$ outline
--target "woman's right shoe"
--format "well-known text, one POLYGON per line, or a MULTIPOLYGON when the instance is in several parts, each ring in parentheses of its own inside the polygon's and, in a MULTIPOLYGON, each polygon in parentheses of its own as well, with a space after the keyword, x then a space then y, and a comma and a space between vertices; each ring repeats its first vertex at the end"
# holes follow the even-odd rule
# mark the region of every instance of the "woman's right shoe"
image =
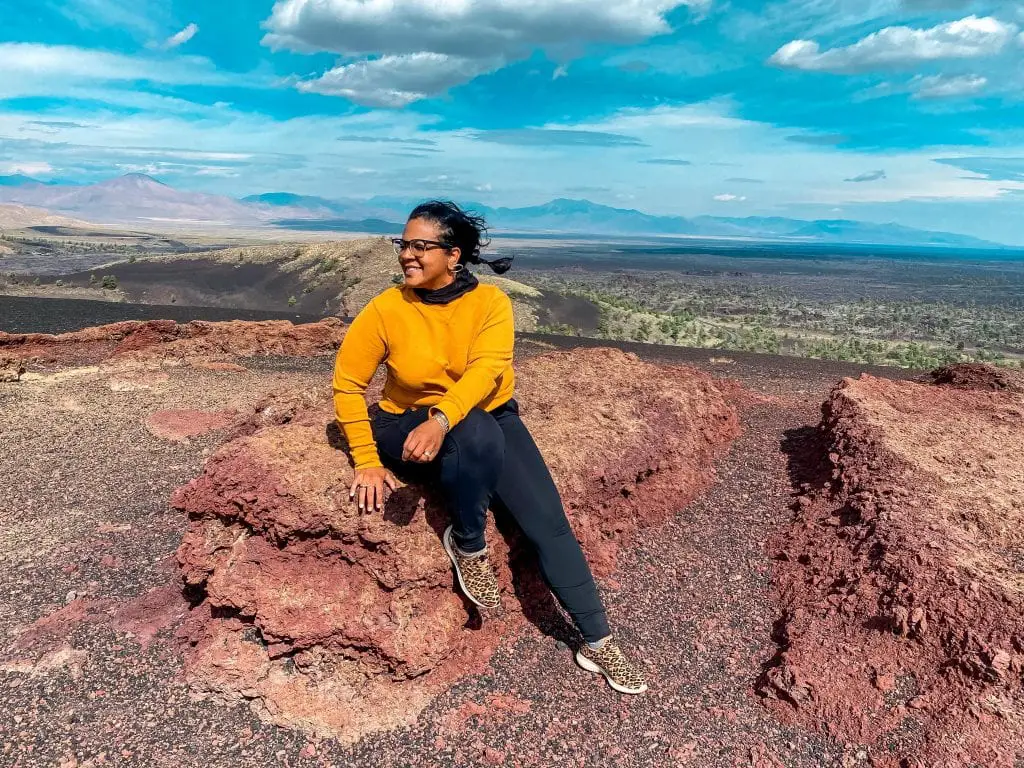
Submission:
POLYGON ((593 649, 586 643, 578 650, 575 657, 578 664, 585 670, 603 675, 614 690, 624 694, 639 694, 645 692, 648 687, 640 667, 628 659, 624 653, 609 637, 599 649, 593 649))
POLYGON ((452 537, 453 527, 449 526, 444 532, 442 543, 454 566, 459 584, 463 592, 472 602, 481 607, 491 609, 501 606, 500 589, 497 578, 486 554, 468 557, 462 555, 455 545, 452 537))

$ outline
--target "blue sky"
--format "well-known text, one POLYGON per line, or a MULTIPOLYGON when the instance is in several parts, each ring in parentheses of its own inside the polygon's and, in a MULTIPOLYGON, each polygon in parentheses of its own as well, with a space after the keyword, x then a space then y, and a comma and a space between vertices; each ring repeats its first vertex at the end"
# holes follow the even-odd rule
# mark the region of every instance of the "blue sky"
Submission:
POLYGON ((494 205, 532 205, 557 197, 577 197, 658 214, 851 218, 962 232, 1024 245, 1024 3, 951 0, 614 0, 169 0, 0 0, 0 174, 21 172, 42 179, 98 180, 126 172, 143 171, 177 187, 233 195, 286 191, 340 198, 449 196, 494 205))

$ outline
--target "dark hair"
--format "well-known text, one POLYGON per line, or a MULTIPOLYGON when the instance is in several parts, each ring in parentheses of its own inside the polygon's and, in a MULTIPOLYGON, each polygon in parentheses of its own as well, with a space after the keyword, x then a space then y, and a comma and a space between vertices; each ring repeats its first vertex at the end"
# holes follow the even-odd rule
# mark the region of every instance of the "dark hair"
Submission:
POLYGON ((485 264, 498 274, 506 272, 511 268, 513 259, 509 256, 488 261, 480 257, 480 250, 490 244, 484 217, 462 209, 453 201, 431 200, 415 207, 408 217, 409 220, 422 219, 433 222, 440 228, 440 237, 443 242, 461 250, 460 264, 485 264))

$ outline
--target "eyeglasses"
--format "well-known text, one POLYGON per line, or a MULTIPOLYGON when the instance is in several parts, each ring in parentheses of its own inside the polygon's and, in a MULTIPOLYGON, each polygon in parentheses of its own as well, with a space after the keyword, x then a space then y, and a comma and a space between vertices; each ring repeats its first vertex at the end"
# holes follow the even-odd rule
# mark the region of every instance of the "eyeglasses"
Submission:
POLYGON ((453 246, 438 241, 421 239, 405 240, 401 238, 392 238, 392 243, 396 254, 400 255, 407 249, 411 249, 415 255, 422 255, 431 250, 437 249, 452 250, 453 246))

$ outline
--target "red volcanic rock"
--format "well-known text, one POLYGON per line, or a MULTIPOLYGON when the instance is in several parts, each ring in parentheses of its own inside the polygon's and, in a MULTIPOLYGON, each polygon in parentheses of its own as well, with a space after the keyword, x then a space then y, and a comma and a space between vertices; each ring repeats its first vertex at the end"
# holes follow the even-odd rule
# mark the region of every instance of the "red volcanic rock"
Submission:
POLYGON ((779 655, 763 679, 762 692, 789 703, 775 707, 810 726, 827 726, 846 740, 877 745, 874 765, 981 765, 1011 768, 1024 756, 1024 721, 1012 714, 1024 706, 1024 393, 1009 387, 993 387, 987 372, 959 369, 941 375, 947 386, 892 381, 865 375, 837 386, 825 406, 820 442, 810 439, 794 456, 794 467, 805 471, 813 454, 830 456, 818 481, 823 487, 817 498, 797 506, 795 523, 773 546, 788 554, 776 564, 776 590, 784 611, 779 655), (912 731, 918 736, 911 745, 904 736, 912 731))
POLYGON ((16 357, 4 356, 0 356, 0 383, 9 382, 16 382, 20 380, 21 375, 25 373, 26 368, 23 360, 16 357))
MULTIPOLYGON (((264 427, 286 424, 310 410, 323 406, 328 393, 326 388, 312 388, 303 390, 294 390, 272 393, 259 400, 253 407, 252 411, 241 416, 235 425, 235 436, 250 435, 264 427)), ((368 393, 371 400, 379 394, 379 386, 368 393)))
POLYGON ((143 649, 147 648, 157 633, 170 627, 181 620, 188 609, 187 603, 183 600, 179 584, 168 584, 150 590, 129 601, 119 604, 115 609, 109 622, 116 630, 130 633, 143 649))
POLYGON ((78 365, 94 363, 112 358, 175 359, 181 360, 266 355, 311 356, 331 353, 337 349, 344 334, 344 326, 338 318, 327 318, 316 323, 295 325, 288 321, 247 322, 243 321, 213 322, 197 321, 181 324, 168 320, 144 321, 126 321, 59 335, 41 334, 11 334, 0 332, 0 353, 6 358, 33 360, 51 364, 78 365))
POLYGON ((1021 376, 1007 370, 984 364, 976 363, 958 363, 939 368, 931 372, 932 383, 963 389, 998 390, 1007 390, 1022 391, 1021 376))
POLYGON ((237 414, 234 410, 211 411, 189 410, 172 410, 158 410, 147 417, 146 426, 151 433, 160 438, 172 441, 181 441, 216 430, 222 429, 234 423, 237 414))
MULTIPOLYGON (((138 644, 145 650, 159 631, 167 629, 182 619, 188 610, 188 604, 183 598, 179 583, 169 583, 126 600, 107 598, 76 598, 64 606, 41 617, 15 635, 10 647, 0 654, 0 659, 12 652, 31 651, 37 654, 51 651, 64 645, 71 634, 81 625, 100 624, 107 625, 120 632, 130 633, 138 644)), ((100 562, 107 567, 119 567, 119 559, 106 555, 100 562)))
MULTIPOLYGON (((409 723, 435 695, 461 677, 483 669, 502 636, 524 627, 524 616, 553 611, 549 594, 535 575, 536 566, 513 533, 501 534, 490 522, 489 537, 504 593, 504 610, 481 619, 454 590, 450 564, 439 542, 448 517, 432 491, 407 485, 392 496, 382 514, 359 515, 347 498, 353 471, 341 450, 326 388, 266 400, 239 426, 239 435, 208 460, 202 475, 176 492, 172 504, 189 514, 190 524, 178 553, 184 580, 201 601, 186 624, 188 674, 196 690, 227 700, 249 699, 261 716, 277 723, 352 740, 370 732, 409 723)), ((547 354, 518 366, 521 410, 550 466, 584 549, 599 576, 614 570, 617 550, 639 527, 655 525, 682 508, 714 479, 713 461, 738 433, 737 417, 709 377, 690 368, 654 366, 615 350, 547 354)))

